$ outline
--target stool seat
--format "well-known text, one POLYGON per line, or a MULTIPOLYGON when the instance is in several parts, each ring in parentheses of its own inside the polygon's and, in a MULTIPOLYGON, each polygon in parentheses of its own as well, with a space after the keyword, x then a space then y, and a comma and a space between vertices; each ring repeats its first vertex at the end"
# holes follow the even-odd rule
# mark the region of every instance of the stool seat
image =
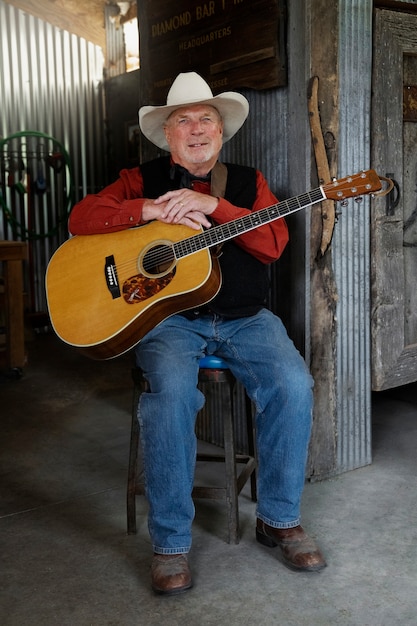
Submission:
POLYGON ((200 359, 199 365, 200 369, 229 369, 228 363, 221 358, 215 355, 206 355, 200 359))
MULTIPOLYGON (((245 393, 245 422, 247 430, 248 454, 237 454, 235 447, 234 424, 236 419, 234 405, 234 392, 236 381, 226 361, 214 355, 207 355, 199 361, 199 385, 225 385, 228 392, 225 404, 222 411, 223 433, 223 454, 209 454, 197 452, 196 462, 222 462, 225 467, 225 474, 224 485, 219 487, 195 485, 192 492, 193 498, 225 499, 228 509, 228 542, 239 543, 239 525, 238 496, 245 484, 250 478, 251 486, 251 499, 256 502, 256 458, 254 428, 251 402, 245 393), (242 468, 238 472, 238 464, 242 468)), ((136 495, 144 494, 144 487, 143 480, 138 474, 138 455, 140 431, 137 416, 137 411, 141 393, 148 391, 148 386, 140 368, 132 368, 132 375, 134 383, 133 405, 127 492, 127 520, 128 534, 136 533, 136 495)))

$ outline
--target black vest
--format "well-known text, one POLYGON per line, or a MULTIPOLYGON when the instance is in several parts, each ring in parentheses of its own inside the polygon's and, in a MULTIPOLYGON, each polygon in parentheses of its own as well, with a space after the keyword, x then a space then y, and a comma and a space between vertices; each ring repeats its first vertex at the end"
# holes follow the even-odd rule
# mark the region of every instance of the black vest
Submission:
MULTIPOLYGON (((224 243, 219 260, 222 274, 222 283, 219 293, 209 304, 210 310, 226 317, 241 317, 255 314, 266 305, 266 300, 269 288, 269 283, 267 266, 242 249, 232 240, 224 243)), ((225 163, 228 171, 225 199, 239 207, 251 209, 256 198, 256 170, 249 167, 225 163)), ((140 169, 144 183, 144 197, 155 198, 179 186, 177 181, 171 178, 170 156, 159 158, 141 165, 140 169)))

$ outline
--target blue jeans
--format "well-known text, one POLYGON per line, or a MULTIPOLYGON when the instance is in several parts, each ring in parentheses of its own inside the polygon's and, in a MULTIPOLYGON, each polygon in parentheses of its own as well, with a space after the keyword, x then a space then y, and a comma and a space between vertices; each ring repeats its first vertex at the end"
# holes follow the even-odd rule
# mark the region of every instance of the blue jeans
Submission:
POLYGON ((199 359, 206 354, 215 354, 225 359, 234 375, 245 387, 255 406, 258 460, 258 494, 257 517, 275 528, 290 528, 299 525, 300 502, 305 480, 305 468, 311 428, 313 381, 303 359, 288 336, 280 319, 264 308, 254 316, 236 319, 228 319, 215 315, 205 315, 192 320, 180 315, 170 317, 148 333, 136 348, 137 362, 149 384, 150 392, 141 394, 138 410, 144 465, 146 495, 149 505, 148 525, 154 552, 161 554, 187 553, 191 546, 191 528, 194 517, 192 494, 196 454, 195 422, 197 413, 204 405, 204 396, 197 387, 199 359))

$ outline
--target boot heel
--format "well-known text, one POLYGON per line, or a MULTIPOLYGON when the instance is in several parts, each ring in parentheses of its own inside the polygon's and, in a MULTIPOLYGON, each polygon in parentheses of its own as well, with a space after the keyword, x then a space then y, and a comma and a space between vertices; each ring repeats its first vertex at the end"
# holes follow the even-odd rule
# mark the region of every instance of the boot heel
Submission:
POLYGON ((271 547, 272 548, 277 546, 278 545, 274 540, 263 533, 256 529, 256 538, 258 542, 267 547, 271 547))

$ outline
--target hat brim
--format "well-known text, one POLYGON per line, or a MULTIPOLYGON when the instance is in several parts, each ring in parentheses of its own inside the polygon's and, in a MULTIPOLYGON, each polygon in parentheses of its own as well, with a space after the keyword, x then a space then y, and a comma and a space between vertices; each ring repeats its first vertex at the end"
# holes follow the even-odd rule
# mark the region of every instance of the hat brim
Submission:
POLYGON ((176 110, 183 107, 206 104, 215 107, 219 112, 223 120, 224 125, 223 134, 223 143, 229 141, 243 125, 248 115, 249 109, 249 105, 247 99, 242 95, 236 92, 226 92, 212 98, 181 104, 162 106, 145 106, 140 108, 139 113, 139 123, 142 133, 155 145, 164 150, 169 152, 169 147, 167 143, 163 127, 170 114, 176 110))

